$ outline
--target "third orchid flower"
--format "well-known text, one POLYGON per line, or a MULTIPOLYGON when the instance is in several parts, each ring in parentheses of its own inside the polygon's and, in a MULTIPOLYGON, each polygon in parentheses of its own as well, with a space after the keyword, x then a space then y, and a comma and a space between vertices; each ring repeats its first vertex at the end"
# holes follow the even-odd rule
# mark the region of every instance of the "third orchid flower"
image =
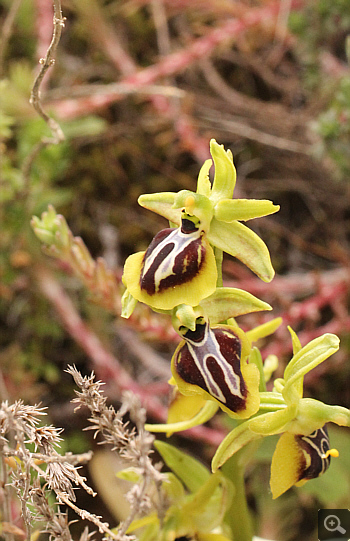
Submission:
POLYGON ((212 466, 215 471, 240 449, 252 441, 274 434, 281 434, 272 461, 270 486, 275 499, 293 485, 320 475, 328 468, 330 456, 337 456, 336 450, 330 450, 327 431, 324 426, 328 421, 343 426, 350 426, 350 411, 344 407, 328 405, 314 399, 303 397, 303 381, 305 374, 324 361, 339 349, 339 338, 333 334, 326 334, 313 340, 302 348, 297 336, 290 328, 293 344, 293 357, 286 367, 283 378, 275 380, 275 386, 272 392, 260 393, 260 407, 257 415, 237 426, 223 441, 218 448, 214 457, 212 466))

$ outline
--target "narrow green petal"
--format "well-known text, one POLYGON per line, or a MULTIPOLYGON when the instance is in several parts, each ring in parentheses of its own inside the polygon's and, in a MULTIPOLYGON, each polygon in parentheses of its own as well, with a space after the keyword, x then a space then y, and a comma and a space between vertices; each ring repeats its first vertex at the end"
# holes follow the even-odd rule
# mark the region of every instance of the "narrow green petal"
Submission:
POLYGON ((266 383, 270 381, 271 378, 273 373, 277 370, 279 362, 278 361, 278 357, 274 354, 269 354, 265 359, 263 369, 265 381, 266 383))
POLYGON ((171 222, 175 223, 176 225, 180 225, 181 221, 181 210, 173 208, 174 201, 177 194, 172 192, 161 192, 163 193, 144 194, 139 197, 138 202, 141 206, 145 208, 163 216, 171 222))
MULTIPOLYGON (((293 352, 293 356, 297 355, 302 348, 300 341, 297 335, 294 331, 289 325, 288 329, 291 335, 292 340, 293 352)), ((304 378, 300 377, 296 383, 295 382, 293 393, 294 394, 298 396, 298 398, 302 398, 303 394, 303 388, 304 378)), ((288 397, 290 401, 293 401, 292 395, 288 397)))
POLYGON ((273 319, 246 332, 246 334, 250 342, 255 342, 260 339, 270 335, 274 333, 278 328, 281 324, 283 320, 281 317, 278 317, 273 319))
POLYGON ((199 305, 203 308, 212 325, 225 321, 230 318, 249 313, 264 310, 272 310, 272 307, 268 304, 249 293, 241 289, 233 288, 220 287, 211 295, 201 301, 199 305))
POLYGON ((247 444, 252 441, 260 438, 261 436, 257 434, 252 432, 249 428, 249 420, 239 425, 228 434, 221 443, 218 448, 213 458, 212 463, 212 471, 215 472, 235 453, 240 449, 247 444))
POLYGON ((158 433, 163 432, 172 434, 172 433, 186 430, 195 426, 205 423, 213 417, 219 408, 219 405, 216 403, 211 401, 207 401, 204 406, 200 411, 200 412, 190 419, 174 423, 164 424, 146 424, 145 429, 151 432, 158 433))
POLYGON ((211 183, 209 177, 209 171, 212 165, 212 161, 213 160, 209 159, 204 162, 204 163, 200 170, 197 183, 197 193, 205 196, 209 198, 211 193, 211 183))
POLYGON ((186 486, 191 492, 195 492, 198 490, 207 482, 211 475, 209 470, 199 461, 175 447, 163 441, 156 440, 153 445, 157 450, 166 464, 186 486))
POLYGON ((293 348, 293 356, 295 356, 302 348, 300 341, 297 335, 294 331, 289 325, 288 327, 287 327, 291 335, 293 348))
POLYGON ((339 338, 333 334, 328 333, 311 341, 298 352, 292 359, 287 366, 284 373, 285 385, 283 392, 284 397, 288 401, 295 392, 295 386, 297 385, 298 379, 302 377, 329 357, 339 349, 339 338))
POLYGON ((214 214, 219 221, 228 222, 233 222, 234 220, 243 221, 265 216, 272 214, 278 211, 280 207, 278 205, 274 205, 271 201, 267 200, 241 199, 225 199, 218 202, 215 207, 214 214))
POLYGON ((288 407, 281 410, 267 413, 261 415, 254 418, 249 421, 249 427, 251 431, 257 434, 264 436, 276 434, 283 432, 287 424, 291 422, 296 415, 297 409, 297 405, 293 405, 288 407))
POLYGON ((274 276, 274 270, 272 266, 268 249, 266 245, 258 235, 244 225, 239 222, 228 223, 220 222, 215 218, 213 218, 210 226, 210 230, 208 236, 210 243, 227 253, 235 257, 241 261, 264 281, 268 282, 272 280, 274 276))
POLYGON ((215 167, 215 175, 210 199, 215 204, 222 199, 230 199, 232 198, 236 180, 236 171, 233 163, 232 154, 230 151, 225 152, 223 145, 219 145, 213 138, 210 142, 210 151, 214 161, 215 167))

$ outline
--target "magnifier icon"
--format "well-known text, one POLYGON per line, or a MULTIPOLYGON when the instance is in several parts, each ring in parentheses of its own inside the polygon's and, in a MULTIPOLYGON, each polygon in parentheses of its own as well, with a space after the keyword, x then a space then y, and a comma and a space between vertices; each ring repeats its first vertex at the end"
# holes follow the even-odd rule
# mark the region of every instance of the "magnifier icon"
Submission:
POLYGON ((340 519, 335 515, 328 515, 324 520, 324 526, 328 531, 333 532, 337 531, 342 534, 346 534, 346 530, 341 526, 340 519))

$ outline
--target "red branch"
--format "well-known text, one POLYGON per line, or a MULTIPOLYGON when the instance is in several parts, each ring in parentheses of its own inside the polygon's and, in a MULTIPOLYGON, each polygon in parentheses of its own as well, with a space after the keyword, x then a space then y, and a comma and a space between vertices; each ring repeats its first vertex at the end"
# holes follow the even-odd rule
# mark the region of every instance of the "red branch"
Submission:
MULTIPOLYGON (((231 18, 222 25, 211 30, 204 36, 195 40, 185 49, 170 54, 160 59, 159 62, 143 69, 121 80, 121 82, 131 84, 140 89, 144 86, 153 83, 161 78, 173 76, 183 71, 197 61, 212 54, 215 48, 224 43, 235 41, 239 35, 248 29, 259 24, 269 24, 274 23, 280 9, 280 0, 263 7, 253 8, 248 11, 240 18, 231 18)), ((50 104, 50 108, 53 108, 60 117, 66 119, 87 114, 93 111, 106 106, 123 98, 120 94, 112 93, 108 95, 95 95, 74 99, 69 99, 50 104)), ((296 8, 303 3, 298 0, 294 0, 291 7, 296 8)))

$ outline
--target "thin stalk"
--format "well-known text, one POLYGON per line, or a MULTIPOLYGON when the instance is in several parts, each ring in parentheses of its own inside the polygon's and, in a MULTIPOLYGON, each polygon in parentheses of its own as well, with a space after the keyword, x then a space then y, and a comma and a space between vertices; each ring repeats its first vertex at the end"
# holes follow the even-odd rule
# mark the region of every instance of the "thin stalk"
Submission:
MULTIPOLYGON (((244 479, 245 467, 250 456, 250 453, 246 454, 246 450, 250 446, 246 446, 246 448, 237 452, 223 465, 222 470, 225 476, 233 482, 234 486, 234 494, 231 505, 226 514, 225 519, 232 531, 232 535, 233 539, 241 541, 252 541, 253 537, 253 531, 250 513, 248 507, 246 495, 244 479)), ((223 251, 215 247, 214 252, 217 269, 217 287, 223 287, 222 271, 223 251)))
POLYGON ((223 286, 222 269, 223 255, 223 251, 215 247, 214 248, 214 253, 216 262, 217 272, 217 281, 216 285, 217 287, 221 287, 223 286))
POLYGON ((231 529, 232 533, 232 538, 241 541, 252 541, 253 537, 253 530, 251 517, 247 502, 245 489, 244 476, 246 460, 242 460, 242 451, 244 453, 246 449, 240 451, 239 451, 228 460, 222 468, 222 471, 227 478, 231 480, 234 485, 234 494, 231 505, 227 511, 225 520, 231 529))

